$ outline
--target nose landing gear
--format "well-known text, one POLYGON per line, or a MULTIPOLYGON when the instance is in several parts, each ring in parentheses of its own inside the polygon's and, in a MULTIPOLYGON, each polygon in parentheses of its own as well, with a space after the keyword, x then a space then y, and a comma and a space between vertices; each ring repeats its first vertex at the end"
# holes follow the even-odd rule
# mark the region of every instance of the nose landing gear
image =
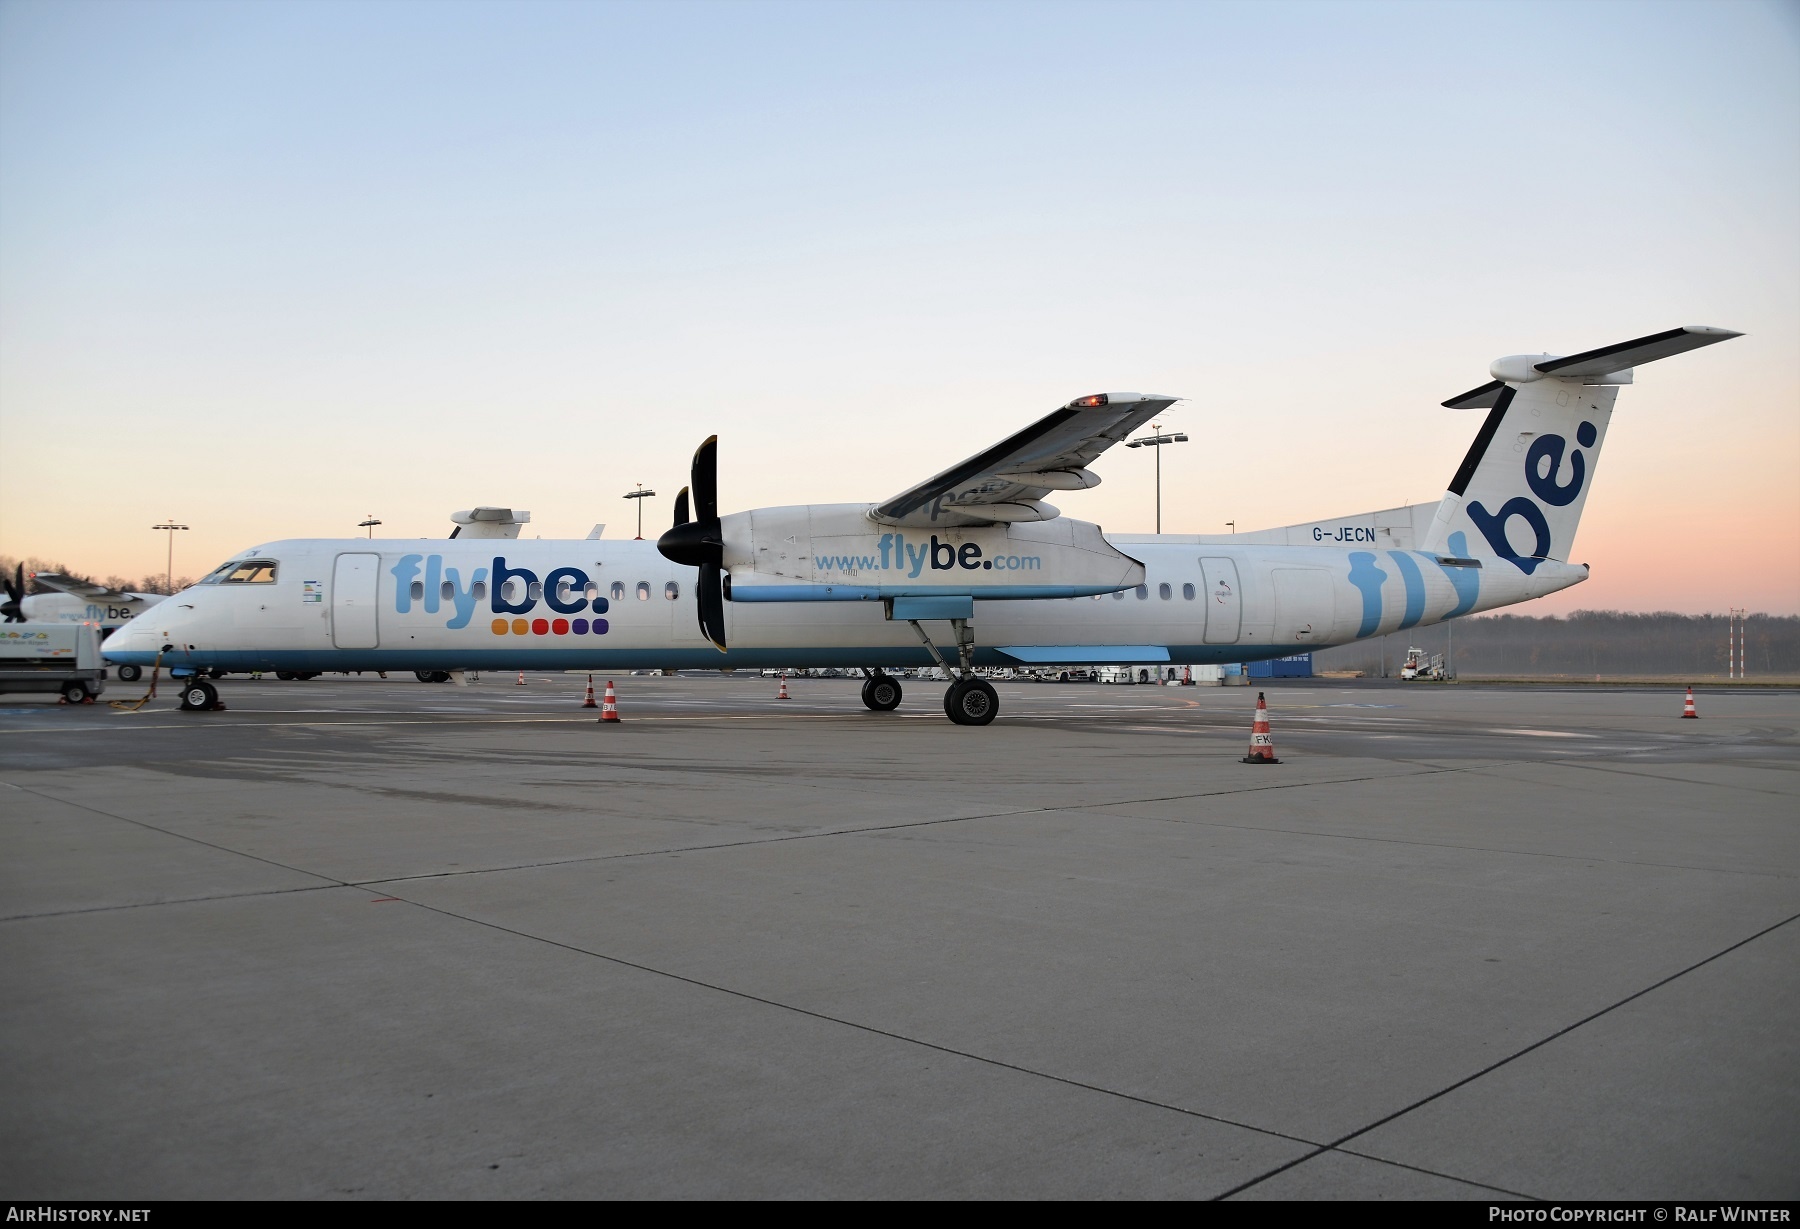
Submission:
POLYGON ((891 711, 899 706, 902 698, 902 688, 898 681, 882 672, 865 670, 866 680, 862 688, 861 698, 866 707, 877 712, 891 711))
POLYGON ((204 679, 194 678, 185 683, 182 689, 179 707, 183 711, 223 711, 226 707, 219 697, 218 692, 211 682, 204 679))

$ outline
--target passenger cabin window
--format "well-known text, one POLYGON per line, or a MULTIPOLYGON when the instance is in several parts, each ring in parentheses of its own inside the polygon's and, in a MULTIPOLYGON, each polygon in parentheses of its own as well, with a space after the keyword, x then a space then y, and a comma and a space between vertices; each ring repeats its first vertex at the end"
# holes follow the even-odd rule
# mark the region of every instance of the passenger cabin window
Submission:
POLYGON ((424 594, 424 585, 422 581, 414 580, 409 587, 410 597, 415 601, 422 601, 424 594))
POLYGON ((1123 590, 1119 590, 1112 593, 1112 597, 1116 600, 1124 600, 1125 595, 1123 590))
POLYGON ((527 587, 527 594, 530 600, 535 602, 543 599, 543 587, 541 582, 533 581, 527 587))
POLYGON ((238 584, 245 583, 274 583, 277 575, 277 562, 270 560, 245 560, 221 569, 215 573, 219 578, 216 583, 238 584))
POLYGON ((1170 584, 1166 583, 1160 583, 1158 589, 1160 600, 1170 600, 1172 597, 1172 589, 1170 584))
POLYGON ((612 583, 610 591, 613 600, 623 600, 625 593, 625 584, 619 580, 612 583))
POLYGON ((1184 583, 1182 588, 1184 600, 1194 600, 1196 596, 1196 591, 1195 586, 1191 583, 1184 583))
POLYGON ((664 590, 664 595, 667 600, 673 601, 679 599, 679 586, 677 582, 672 581, 665 583, 664 590))
POLYGON ((639 601, 647 601, 650 596, 650 584, 646 581, 639 581, 636 586, 636 595, 639 601))
POLYGON ((1136 597, 1141 600, 1146 600, 1148 597, 1148 586, 1141 584, 1135 588, 1136 597))
POLYGON ((485 581, 477 580, 471 586, 471 595, 478 603, 487 600, 487 585, 485 581))
POLYGON ((447 602, 454 601, 455 593, 455 587, 448 581, 443 581, 440 586, 440 600, 447 602))
POLYGON ((509 604, 518 604, 526 593, 526 584, 521 580, 515 577, 504 582, 501 591, 502 599, 509 604))
POLYGON ((589 581, 585 587, 583 592, 586 599, 590 601, 599 597, 600 590, 598 582, 589 581))

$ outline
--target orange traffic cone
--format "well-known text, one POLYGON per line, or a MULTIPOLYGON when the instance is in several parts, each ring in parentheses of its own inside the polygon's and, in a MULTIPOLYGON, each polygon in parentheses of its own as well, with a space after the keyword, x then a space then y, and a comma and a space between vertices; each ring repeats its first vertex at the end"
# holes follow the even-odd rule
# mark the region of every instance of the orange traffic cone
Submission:
POLYGON ((786 687, 785 672, 780 675, 780 682, 777 696, 775 698, 779 700, 784 700, 791 699, 786 687))
POLYGON ((592 677, 590 673, 587 680, 585 695, 582 707, 588 709, 593 709, 598 707, 596 703, 592 681, 592 677))
POLYGON ((1264 694, 1259 691, 1248 754, 1240 761, 1249 764, 1278 764, 1282 762, 1274 756, 1272 735, 1270 731, 1264 694))
POLYGON ((1684 710, 1680 716, 1685 719, 1698 719, 1698 714, 1695 707, 1692 688, 1690 685, 1686 691, 1684 710))
POLYGON ((620 721, 617 709, 616 697, 613 682, 609 680, 605 689, 599 721, 603 723, 620 721))
POLYGON ((527 686, 523 670, 521 669, 518 674, 515 686, 527 686))

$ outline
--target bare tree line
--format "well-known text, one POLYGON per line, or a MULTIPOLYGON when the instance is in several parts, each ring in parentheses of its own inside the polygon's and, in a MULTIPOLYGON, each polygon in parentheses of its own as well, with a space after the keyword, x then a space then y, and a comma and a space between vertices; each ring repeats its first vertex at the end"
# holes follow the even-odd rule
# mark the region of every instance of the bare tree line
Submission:
MULTIPOLYGON (((1462 676, 1547 677, 1727 675, 1728 621, 1726 614, 1688 615, 1666 612, 1577 611, 1567 616, 1501 615, 1467 618, 1315 653, 1315 671, 1360 670, 1367 675, 1397 675, 1409 645, 1434 653, 1451 653, 1455 671, 1462 676)), ((1753 613, 1745 621, 1744 660, 1749 677, 1800 674, 1800 617, 1753 613)))

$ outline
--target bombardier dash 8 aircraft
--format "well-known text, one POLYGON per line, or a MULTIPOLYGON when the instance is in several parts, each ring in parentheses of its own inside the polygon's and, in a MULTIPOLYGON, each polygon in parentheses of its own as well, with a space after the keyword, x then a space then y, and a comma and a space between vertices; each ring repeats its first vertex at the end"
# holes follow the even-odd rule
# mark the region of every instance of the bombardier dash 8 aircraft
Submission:
POLYGON ((897 707, 902 687, 882 666, 941 664, 952 679, 943 703, 952 722, 983 726, 997 715, 998 695, 971 667, 1071 663, 1212 663, 1262 660, 1347 643, 1529 600, 1585 581, 1589 566, 1570 562, 1570 550, 1620 386, 1633 382, 1633 367, 1741 335, 1696 325, 1567 356, 1523 355, 1496 360, 1488 383, 1443 403, 1487 412, 1442 500, 1233 535, 1105 535, 1097 525, 1063 517, 1043 497, 1098 485, 1090 463, 1177 398, 1134 393, 1084 395, 988 449, 881 503, 773 507, 719 514, 714 436, 699 447, 671 529, 658 541, 501 539, 464 534, 451 541, 285 539, 252 547, 115 633, 103 647, 109 660, 142 666, 161 660, 194 679, 183 690, 184 709, 214 708, 218 693, 199 671, 622 669, 649 667, 851 666, 865 670, 864 703, 878 712, 897 707))

